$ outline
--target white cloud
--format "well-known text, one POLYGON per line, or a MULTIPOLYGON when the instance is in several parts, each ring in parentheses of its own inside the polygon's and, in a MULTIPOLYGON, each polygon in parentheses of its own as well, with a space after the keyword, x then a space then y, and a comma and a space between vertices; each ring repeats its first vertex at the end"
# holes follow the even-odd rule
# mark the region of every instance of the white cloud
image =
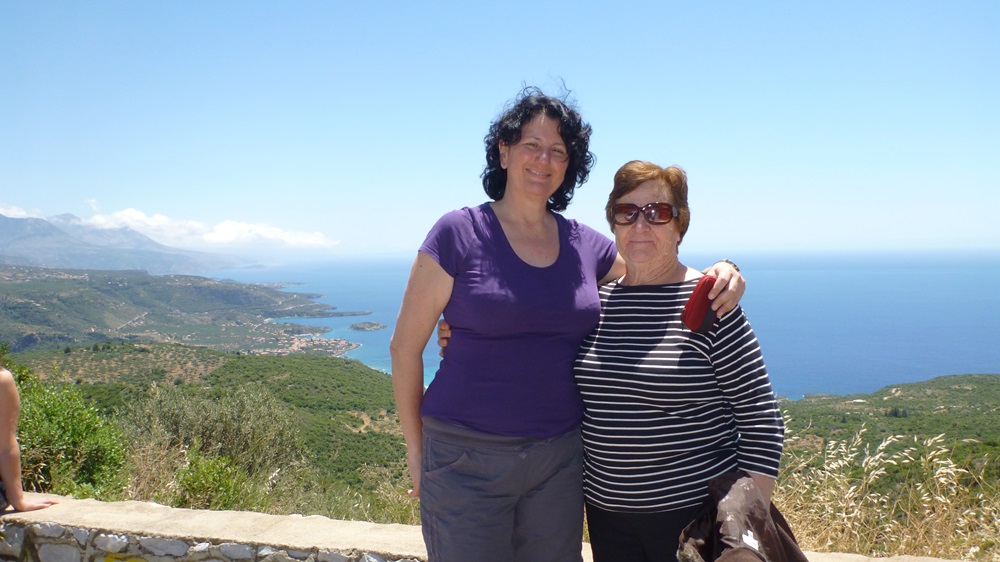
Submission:
POLYGON ((25 210, 19 207, 0 204, 0 214, 12 218, 40 218, 43 216, 38 212, 25 210))
POLYGON ((230 220, 226 220, 218 224, 209 232, 205 234, 204 239, 212 243, 223 244, 248 244, 260 241, 275 241, 294 247, 324 248, 336 246, 336 242, 328 240, 325 235, 319 232, 302 232, 286 231, 273 226, 244 223, 230 220))
POLYGON ((214 225, 207 225, 198 221, 177 219, 160 214, 149 215, 133 207, 108 214, 97 214, 81 221, 95 228, 113 228, 128 227, 140 232, 161 243, 169 246, 208 249, 240 248, 250 246, 263 246, 305 250, 328 249, 337 246, 340 242, 328 239, 323 233, 290 231, 269 225, 226 220, 214 225))

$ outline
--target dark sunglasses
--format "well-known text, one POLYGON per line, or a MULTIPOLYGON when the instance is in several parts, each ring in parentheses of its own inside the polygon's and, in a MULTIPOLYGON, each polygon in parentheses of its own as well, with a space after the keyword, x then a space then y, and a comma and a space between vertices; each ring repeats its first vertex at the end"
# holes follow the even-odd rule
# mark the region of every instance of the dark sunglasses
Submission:
POLYGON ((645 205, 641 208, 633 204, 615 204, 612 208, 612 214, 613 220, 616 225, 631 225, 637 221, 640 213, 644 216, 647 223, 654 225, 660 225, 669 223, 674 218, 678 216, 678 212, 670 203, 654 202, 645 205))

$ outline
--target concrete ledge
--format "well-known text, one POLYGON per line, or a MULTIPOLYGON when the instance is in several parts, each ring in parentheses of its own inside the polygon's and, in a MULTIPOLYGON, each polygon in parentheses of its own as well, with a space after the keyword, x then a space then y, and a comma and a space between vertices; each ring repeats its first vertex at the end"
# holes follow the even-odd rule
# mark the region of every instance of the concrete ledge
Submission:
MULTIPOLYGON (((363 560, 366 554, 375 554, 387 560, 427 559, 419 527, 404 525, 381 525, 372 523, 334 520, 323 516, 277 516, 250 512, 212 511, 170 508, 158 504, 134 501, 118 502, 105 502, 58 497, 60 503, 44 510, 21 513, 7 512, 0 518, 5 528, 17 525, 27 528, 40 524, 56 524, 63 527, 117 536, 128 535, 137 540, 141 537, 155 537, 182 540, 192 545, 205 544, 212 545, 237 544, 254 548, 256 559, 260 558, 260 547, 306 554, 302 559, 308 559, 308 554, 325 551, 340 554, 332 560, 363 560)), ((177 559, 188 557, 177 555, 177 559)))
MULTIPOLYGON (((62 548, 59 560, 77 560, 106 559, 128 560, 138 556, 146 560, 214 560, 279 561, 295 560, 326 562, 427 560, 419 526, 334 520, 324 516, 283 516, 246 512, 194 510, 167 507, 153 503, 132 501, 106 502, 57 497, 60 503, 44 510, 22 513, 7 511, 0 518, 8 538, 0 543, 0 559, 46 560, 35 543, 62 548), (17 540, 34 545, 35 555, 23 557, 17 540), (65 551, 73 545, 78 546, 78 557, 65 551), (158 543, 157 539, 173 540, 172 544, 158 543)), ((805 552, 811 562, 942 562, 935 558, 905 556, 877 559, 855 554, 805 552)), ((589 545, 583 546, 584 562, 592 562, 589 545)))

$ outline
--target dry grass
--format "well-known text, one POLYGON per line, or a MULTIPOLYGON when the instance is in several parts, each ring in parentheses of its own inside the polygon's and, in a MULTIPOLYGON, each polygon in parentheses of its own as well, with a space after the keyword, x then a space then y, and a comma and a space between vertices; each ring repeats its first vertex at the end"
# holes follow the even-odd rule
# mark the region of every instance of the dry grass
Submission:
POLYGON ((873 450, 865 442, 863 429, 846 441, 829 440, 820 448, 801 446, 794 435, 787 437, 786 454, 774 501, 786 516, 802 546, 805 550, 858 553, 868 556, 914 555, 951 559, 1000 560, 1000 488, 996 482, 985 481, 982 470, 959 466, 952 460, 943 435, 923 440, 896 435, 887 438, 873 450))
POLYGON ((364 492, 354 489, 340 489, 329 493, 323 513, 333 518, 366 521, 377 523, 398 523, 412 525, 420 525, 419 500, 409 497, 398 475, 399 470, 406 467, 402 464, 398 467, 391 468, 365 465, 360 471, 364 492))
POLYGON ((169 446, 167 439, 158 439, 153 442, 138 444, 133 450, 128 462, 127 482, 122 491, 123 499, 155 502, 170 505, 177 486, 174 475, 186 464, 186 452, 183 448, 169 446))

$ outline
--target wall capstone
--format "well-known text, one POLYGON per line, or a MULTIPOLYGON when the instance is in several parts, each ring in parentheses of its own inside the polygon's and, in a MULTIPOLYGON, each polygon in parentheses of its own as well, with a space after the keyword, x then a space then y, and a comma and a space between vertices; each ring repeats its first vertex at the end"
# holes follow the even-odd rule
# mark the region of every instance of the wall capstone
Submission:
MULTIPOLYGON (((37 494, 27 494, 31 496, 57 498, 59 503, 46 509, 26 513, 0 512, 0 562, 420 562, 427 560, 419 526, 334 520, 323 516, 282 516, 245 512, 178 509, 145 502, 103 502, 37 494)), ((877 559, 856 554, 805 552, 810 562, 948 562, 940 559, 910 556, 877 559)), ((583 544, 583 562, 592 562, 589 545, 583 544)))
POLYGON ((7 511, 0 514, 0 561, 7 562, 295 562, 418 562, 427 559, 419 527, 403 525, 380 525, 364 522, 340 521, 320 516, 280 516, 246 512, 188 510, 141 502, 105 502, 58 497, 59 503, 47 509, 23 513, 7 511))

